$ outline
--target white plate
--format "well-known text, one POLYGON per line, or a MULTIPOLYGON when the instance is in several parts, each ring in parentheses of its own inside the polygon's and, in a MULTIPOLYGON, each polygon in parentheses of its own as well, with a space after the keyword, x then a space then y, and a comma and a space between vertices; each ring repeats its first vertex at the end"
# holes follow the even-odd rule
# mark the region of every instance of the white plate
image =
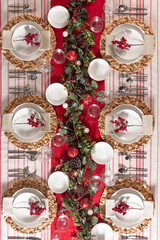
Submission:
POLYGON ((113 149, 108 143, 104 142, 99 142, 95 144, 95 146, 91 152, 92 159, 97 163, 100 164, 107 164, 110 160, 111 162, 111 160, 113 156, 113 149))
POLYGON ((60 171, 57 171, 53 173, 49 176, 48 183, 48 185, 51 190, 56 193, 62 193, 66 191, 68 189, 69 185, 69 180, 67 175, 60 171))
POLYGON ((110 226, 104 223, 99 223, 97 224, 93 227, 91 231, 91 235, 95 236, 92 238, 95 240, 112 240, 113 238, 113 232, 110 226))
POLYGON ((35 112, 39 115, 40 121, 41 119, 43 123, 43 119, 42 119, 40 114, 41 112, 45 112, 43 108, 40 107, 40 106, 33 103, 23 103, 15 108, 12 113, 13 113, 12 126, 12 134, 20 141, 29 143, 34 142, 39 140, 44 136, 46 132, 44 131, 40 131, 41 127, 35 128, 27 124, 18 125, 14 125, 15 122, 20 121, 27 122, 27 118, 30 117, 31 113, 30 115, 31 112, 35 112))
POLYGON ((121 200, 126 202, 130 207, 139 208, 143 208, 143 210, 133 209, 128 210, 126 214, 123 217, 123 214, 120 214, 116 212, 114 212, 114 216, 112 217, 110 217, 113 222, 120 227, 126 228, 130 228, 138 226, 144 220, 143 216, 144 210, 144 205, 143 201, 145 200, 142 194, 139 192, 133 189, 127 188, 123 189, 122 189, 113 194, 111 198, 115 200, 115 205, 121 200))
POLYGON ((46 90, 46 97, 47 101, 53 105, 58 106, 63 104, 66 100, 68 96, 68 93, 66 89, 63 84, 58 83, 54 83, 50 85, 49 85, 47 89, 46 90))
MULTIPOLYGON (((112 138, 117 141, 124 144, 130 144, 135 142, 139 140, 141 136, 140 135, 140 134, 142 130, 142 124, 143 124, 141 116, 143 113, 140 109, 133 105, 126 104, 116 107, 110 114, 112 117, 113 115, 113 120, 116 120, 118 117, 119 116, 123 118, 128 121, 128 125, 141 125, 139 126, 135 126, 127 127, 127 131, 120 131, 112 135, 112 138)), ((117 128, 114 124, 113 124, 112 123, 113 131, 117 128)))
MULTIPOLYGON (((44 50, 39 50, 35 52, 32 54, 25 54, 20 52, 15 49, 14 50, 10 50, 13 55, 19 59, 23 60, 28 61, 34 60, 38 58, 43 54, 44 50)), ((37 30, 39 33, 44 30, 42 27, 35 22, 29 21, 22 21, 24 22, 20 22, 13 26, 11 30, 14 30, 14 32, 18 31, 16 30, 21 28, 23 29, 25 26, 29 26, 33 29, 37 29, 37 30)), ((15 42, 17 45, 17 43, 24 44, 23 42, 15 42)), ((13 34, 14 36, 14 33, 13 34)), ((23 49, 22 50, 23 52, 23 49)))
POLYGON ((104 79, 108 76, 110 69, 108 62, 102 59, 98 58, 93 60, 92 60, 89 65, 88 69, 88 73, 91 78, 97 81, 106 80, 104 79))
MULTIPOLYGON (((41 216, 43 215, 37 216, 34 215, 30 216, 29 214, 29 210, 25 211, 21 209, 13 209, 13 212, 15 215, 11 217, 14 222, 21 227, 30 228, 36 227, 42 223, 44 221, 45 217, 41 216)), ((26 207, 27 199, 29 199, 31 197, 33 197, 37 202, 37 200, 40 201, 40 199, 44 199, 45 197, 41 192, 36 189, 30 188, 24 188, 19 190, 15 193, 13 195, 14 198, 13 205, 18 204, 20 207, 22 202, 24 207, 25 205, 26 207)))
MULTIPOLYGON (((123 36, 127 39, 127 43, 133 44, 136 43, 144 43, 144 39, 143 36, 145 33, 139 26, 132 24, 119 24, 111 33, 111 35, 115 35, 115 40, 120 40, 123 36)), ((118 61, 122 63, 128 64, 133 63, 138 61, 143 57, 142 53, 144 49, 144 45, 142 46, 130 46, 132 47, 128 50, 122 50, 114 46, 115 52, 116 53, 113 57, 118 61)))
POLYGON ((24 55, 32 55, 39 50, 40 46, 34 46, 36 45, 31 46, 31 44, 26 44, 28 43, 24 40, 26 35, 29 33, 33 34, 37 34, 36 38, 35 38, 37 43, 38 41, 41 45, 41 35, 38 29, 36 28, 32 25, 28 24, 25 24, 21 26, 17 27, 13 33, 12 38, 12 43, 14 50, 18 52, 19 54, 24 55), (19 41, 20 40, 22 41, 19 41))
POLYGON ((56 28, 62 28, 66 26, 68 22, 68 20, 70 17, 69 11, 64 7, 62 6, 56 6, 52 8, 51 8, 48 14, 48 20, 51 25, 52 26, 56 28))

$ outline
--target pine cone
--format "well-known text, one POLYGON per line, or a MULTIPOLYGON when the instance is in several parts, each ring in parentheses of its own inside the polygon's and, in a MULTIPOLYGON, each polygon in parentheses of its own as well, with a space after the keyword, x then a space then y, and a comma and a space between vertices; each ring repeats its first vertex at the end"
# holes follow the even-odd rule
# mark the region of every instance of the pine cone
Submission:
POLYGON ((88 11, 84 8, 83 7, 80 13, 81 16, 84 21, 88 20, 89 16, 88 11))
POLYGON ((75 92, 79 95, 83 95, 82 94, 86 93, 86 91, 84 85, 80 83, 78 83, 75 88, 75 92))
POLYGON ((80 159, 77 155, 77 157, 73 158, 69 161, 69 166, 73 169, 79 169, 81 166, 81 157, 80 159))
POLYGON ((65 136, 65 140, 68 142, 74 142, 76 139, 76 137, 74 133, 71 132, 69 133, 65 136))
POLYGON ((84 48, 85 48, 87 44, 87 40, 82 38, 79 38, 77 41, 79 47, 83 49, 84 48))

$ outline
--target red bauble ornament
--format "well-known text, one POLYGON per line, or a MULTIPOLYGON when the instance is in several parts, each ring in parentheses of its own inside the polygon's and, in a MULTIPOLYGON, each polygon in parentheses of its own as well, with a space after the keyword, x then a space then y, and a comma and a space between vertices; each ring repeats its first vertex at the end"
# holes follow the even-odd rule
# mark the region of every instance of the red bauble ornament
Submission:
POLYGON ((86 104, 90 104, 92 102, 92 98, 90 94, 86 94, 84 100, 83 98, 83 103, 86 104))
POLYGON ((73 146, 71 147, 69 147, 68 152, 69 157, 73 158, 77 156, 79 152, 78 148, 73 146))
POLYGON ((87 198, 82 198, 79 203, 79 206, 84 209, 87 209, 88 208, 90 204, 90 200, 87 198))
POLYGON ((77 56, 77 54, 75 50, 71 50, 67 52, 69 53, 66 54, 66 58, 70 61, 72 61, 76 60, 77 56))

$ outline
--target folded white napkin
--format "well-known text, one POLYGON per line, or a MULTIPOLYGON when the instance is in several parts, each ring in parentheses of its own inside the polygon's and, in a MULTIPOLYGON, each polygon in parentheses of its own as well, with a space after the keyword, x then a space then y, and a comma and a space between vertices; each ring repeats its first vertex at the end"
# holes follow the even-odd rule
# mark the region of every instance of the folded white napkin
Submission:
MULTIPOLYGON (((13 207, 12 207, 14 199, 13 197, 3 197, 3 215, 6 216, 12 216, 14 215, 13 211, 13 207)), ((48 199, 44 198, 42 199, 41 200, 42 204, 45 206, 46 210, 42 212, 44 213, 41 214, 41 217, 48 218, 49 216, 49 212, 48 199)))
POLYGON ((40 50, 49 50, 50 48, 50 31, 43 31, 39 32, 41 33, 41 43, 39 51, 40 50))
POLYGON ((106 218, 111 217, 115 215, 115 212, 111 209, 115 207, 115 200, 111 199, 106 199, 105 205, 106 209, 104 210, 106 210, 105 214, 106 218))
MULTIPOLYGON (((9 113, 7 114, 3 114, 2 117, 2 130, 5 132, 12 132, 12 123, 13 113, 9 113)), ((42 127, 40 131, 45 131, 45 132, 50 130, 50 113, 42 112, 39 113, 44 120, 45 126, 42 127)))
MULTIPOLYGON (((144 40, 144 48, 142 53, 140 54, 143 55, 154 54, 154 35, 148 35, 144 34, 143 36, 144 40)), ((110 55, 112 56, 117 55, 114 49, 114 44, 113 46, 112 42, 115 38, 115 35, 106 35, 106 43, 105 47, 106 51, 106 55, 110 55)))
POLYGON ((3 30, 2 35, 2 49, 4 49, 13 50, 12 41, 12 37, 13 31, 11 31, 3 30))

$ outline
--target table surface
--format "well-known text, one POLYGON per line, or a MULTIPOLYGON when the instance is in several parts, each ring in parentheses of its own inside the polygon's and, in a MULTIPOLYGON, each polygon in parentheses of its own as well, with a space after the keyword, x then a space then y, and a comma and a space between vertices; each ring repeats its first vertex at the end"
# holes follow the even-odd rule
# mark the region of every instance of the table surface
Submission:
MULTIPOLYGON (((160 68, 159 49, 160 39, 158 37, 160 29, 159 16, 160 4, 158 0, 137 0, 139 1, 131 0, 129 2, 126 0, 119 2, 127 5, 141 7, 148 7, 148 15, 144 17, 138 16, 137 18, 145 21, 151 28, 155 34, 156 46, 154 56, 150 64, 141 73, 148 74, 148 80, 144 85, 149 88, 148 95, 142 98, 145 102, 152 110, 155 117, 155 127, 153 136, 149 142, 141 149, 147 151, 147 159, 143 160, 134 160, 131 162, 126 162, 123 158, 118 156, 118 152, 114 150, 114 156, 110 166, 115 173, 117 172, 119 164, 124 164, 128 166, 144 167, 148 169, 148 178, 143 179, 151 188, 154 195, 156 205, 154 217, 149 227, 140 235, 148 236, 148 240, 158 240, 160 235, 160 222, 159 218, 160 214, 160 208, 158 204, 160 196, 160 176, 159 172, 160 166, 160 133, 159 135, 160 127, 160 106, 159 102, 160 94, 160 86, 159 82, 160 72, 159 74, 160 68)), ((9 142, 1 130, 0 143, 1 141, 0 150, 0 192, 2 196, 8 185, 17 180, 8 177, 8 169, 29 166, 31 171, 36 171, 37 175, 37 179, 41 179, 43 181, 47 181, 51 167, 51 161, 45 162, 29 162, 26 160, 8 160, 8 151, 16 148, 9 142)), ((9 86, 19 86, 29 84, 32 89, 37 91, 38 95, 45 97, 45 90, 50 83, 50 76, 48 75, 43 76, 39 75, 37 81, 30 81, 26 79, 9 79, 9 70, 14 69, 5 59, 1 53, 0 55, 0 114, 2 114, 4 109, 9 103, 12 100, 17 96, 13 95, 9 95, 9 86)), ((35 8, 36 10, 34 14, 46 19, 47 14, 51 6, 51 2, 47 0, 32 0, 28 1, 31 8, 35 8)), ((1 31, 5 25, 11 18, 17 15, 13 13, 8 13, 8 4, 22 4, 25 2, 7 0, 9 1, 1 0, 0 5, 1 16, 0 23, 1 31)), ((105 89, 116 91, 122 83, 122 78, 119 77, 119 73, 112 70, 105 82, 105 89)), ((0 216, 0 240, 7 240, 7 236, 24 236, 19 234, 13 230, 5 223, 3 215, 0 216)), ((48 228, 35 236, 40 237, 43 240, 50 240, 50 228, 48 228)), ((96 9, 94 4, 102 4, 103 0, 95 0, 95 3, 91 3, 88 10, 91 11, 92 16, 96 16, 96 9)), ((57 67, 55 72, 54 79, 60 79, 60 75, 63 71, 62 67, 57 67)), ((67 5, 68 1, 64 0, 58 1, 54 0, 52 2, 52 6, 57 5, 67 5)), ((118 240, 118 234, 114 232, 114 239, 118 240)), ((138 82, 138 86, 143 86, 143 83, 138 82)), ((62 40, 60 39, 57 46, 61 44, 62 40)), ((63 236, 63 239, 70 239, 63 236)), ((61 153, 56 157, 61 157, 61 153)))

